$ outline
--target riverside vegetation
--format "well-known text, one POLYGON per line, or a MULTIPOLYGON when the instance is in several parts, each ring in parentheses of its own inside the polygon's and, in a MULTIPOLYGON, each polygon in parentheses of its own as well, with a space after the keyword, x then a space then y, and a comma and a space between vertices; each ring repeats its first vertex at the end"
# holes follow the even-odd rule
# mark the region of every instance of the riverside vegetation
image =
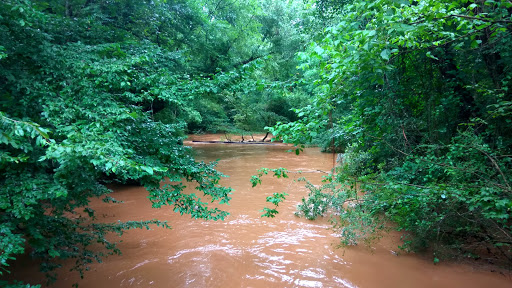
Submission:
MULTIPOLYGON (((203 219, 222 220, 228 212, 209 207, 201 195, 181 193, 187 182, 196 182, 198 192, 221 204, 228 203, 232 189, 218 185, 223 175, 215 170, 215 163, 196 162, 182 142, 186 133, 215 132, 240 133, 269 131, 285 142, 295 144, 299 154, 304 144, 318 144, 328 151, 343 152, 342 163, 320 188, 307 184, 311 192, 299 207, 297 214, 312 219, 319 216, 330 216, 345 245, 373 240, 381 229, 403 230, 403 250, 430 251, 435 262, 452 254, 512 261, 512 190, 510 181, 512 161, 512 98, 510 93, 512 66, 512 2, 501 0, 406 1, 402 0, 353 1, 345 0, 277 1, 265 0, 5 0, 0 3, 0 123, 0 273, 8 274, 11 262, 25 252, 42 262, 41 269, 52 280, 60 259, 76 259, 75 270, 82 274, 91 262, 121 251, 105 236, 134 228, 148 228, 152 225, 170 226, 158 220, 95 224, 95 212, 87 205, 92 196, 116 203, 109 195, 109 183, 135 183, 146 186, 153 207, 170 206, 172 211, 203 219), (159 185, 165 178, 180 184, 159 185)), ((286 195, 278 192, 267 199, 277 207, 286 195)), ((266 208, 266 216, 274 216, 278 210, 266 208)), ((259 171, 265 174, 271 172, 287 173, 282 169, 259 171)), ((10 282, 12 286, 30 287, 23 282, 10 282)))

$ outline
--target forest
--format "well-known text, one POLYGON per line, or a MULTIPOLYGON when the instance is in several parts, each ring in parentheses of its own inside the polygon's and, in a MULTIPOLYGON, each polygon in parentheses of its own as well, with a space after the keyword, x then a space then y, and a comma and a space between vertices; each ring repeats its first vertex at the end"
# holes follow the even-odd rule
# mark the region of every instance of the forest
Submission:
MULTIPOLYGON (((74 269, 84 276, 88 264, 120 251, 107 235, 150 226, 168 227, 173 224, 156 220, 95 224, 95 212, 88 204, 93 197, 116 203, 107 185, 117 183, 144 185, 153 207, 210 220, 223 220, 229 212, 209 206, 203 195, 212 202, 228 204, 233 190, 218 183, 225 175, 215 169, 216 162, 197 162, 183 142, 187 134, 218 133, 245 135, 269 132, 282 142, 293 144, 297 155, 307 146, 316 145, 326 152, 339 154, 339 164, 319 187, 306 182, 310 192, 298 207, 297 215, 309 219, 329 216, 344 246, 370 242, 389 229, 403 231, 401 250, 429 253, 435 263, 450 257, 481 257, 482 252, 498 256, 507 266, 512 264, 512 94, 512 2, 505 0, 282 0, 4 0, 0 2, 0 276, 9 274, 13 261, 26 253, 41 263, 41 269, 51 282, 61 259, 76 259, 74 269), (181 193, 188 183, 196 183, 200 195, 181 193), (171 184, 160 185, 167 178, 171 184)), ((32 287, 20 280, 13 282, 0 281, 0 286, 32 287)))

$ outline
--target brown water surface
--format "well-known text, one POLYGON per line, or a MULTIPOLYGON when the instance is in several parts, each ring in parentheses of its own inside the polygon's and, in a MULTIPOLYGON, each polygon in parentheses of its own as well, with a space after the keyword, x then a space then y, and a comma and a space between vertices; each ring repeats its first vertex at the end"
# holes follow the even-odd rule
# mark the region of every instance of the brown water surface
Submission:
MULTIPOLYGON (((66 273, 61 271, 55 287, 69 287, 78 280, 80 287, 257 287, 424 287, 512 287, 512 280, 509 276, 475 269, 469 266, 442 263, 438 265, 414 255, 395 255, 391 252, 399 244, 397 235, 389 235, 372 247, 353 247, 339 250, 334 247, 340 241, 333 235, 326 220, 310 221, 293 216, 296 206, 307 192, 301 183, 293 182, 294 178, 305 176, 318 184, 323 174, 316 170, 329 171, 332 167, 332 155, 320 153, 316 148, 308 148, 299 157, 285 151, 291 148, 284 145, 209 144, 189 143, 196 151, 197 158, 203 160, 221 159, 217 169, 230 176, 221 182, 235 189, 230 206, 221 205, 232 214, 224 221, 219 222, 195 220, 172 213, 169 208, 152 209, 145 190, 139 187, 123 187, 115 190, 112 196, 125 202, 120 205, 105 204, 99 201, 93 202, 93 208, 108 221, 161 219, 169 221, 173 229, 133 230, 122 236, 120 247, 124 255, 108 257, 102 264, 93 264, 83 280, 79 281, 76 273, 66 273), (285 167, 293 171, 306 171, 304 175, 290 174, 290 179, 263 178, 263 185, 252 188, 249 179, 261 167, 275 168, 285 167), (262 218, 260 210, 267 205, 264 198, 272 193, 284 191, 291 195, 280 205, 277 217, 272 219, 262 218)), ((203 137, 206 140, 219 140, 218 136, 203 137)))

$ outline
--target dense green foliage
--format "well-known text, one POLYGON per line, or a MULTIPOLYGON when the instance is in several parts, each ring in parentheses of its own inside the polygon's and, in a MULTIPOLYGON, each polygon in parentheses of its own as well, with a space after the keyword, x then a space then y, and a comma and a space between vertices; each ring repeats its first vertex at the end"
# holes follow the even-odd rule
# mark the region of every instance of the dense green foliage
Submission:
POLYGON ((391 219, 397 229, 405 231, 403 248, 412 249, 451 247, 463 253, 473 253, 486 250, 512 261, 512 190, 510 184, 512 174, 512 98, 510 93, 512 72, 512 4, 508 1, 475 0, 421 1, 379 0, 375 1, 320 1, 320 12, 330 23, 308 50, 298 55, 307 81, 315 81, 314 98, 310 105, 297 111, 300 119, 292 123, 279 125, 269 129, 288 142, 298 144, 321 140, 325 148, 343 151, 340 168, 319 188, 310 185, 311 194, 299 208, 299 213, 309 218, 331 213, 345 245, 373 237, 391 219))
POLYGON ((215 163, 198 163, 191 157, 189 149, 182 145, 183 137, 188 130, 262 130, 265 125, 273 125, 278 120, 287 122, 289 115, 282 105, 290 105, 278 84, 295 72, 294 55, 301 44, 297 25, 287 22, 300 8, 269 2, 246 1, 127 0, 119 1, 97 0, 8 0, 0 2, 0 185, 0 275, 9 272, 9 264, 16 256, 27 252, 42 263, 42 271, 47 272, 51 280, 59 259, 76 258, 75 269, 82 273, 92 261, 101 261, 102 256, 119 252, 114 243, 105 238, 111 232, 120 234, 130 228, 148 228, 152 225, 169 226, 156 220, 97 224, 94 212, 88 205, 91 197, 101 197, 104 201, 117 202, 109 194, 108 183, 133 183, 145 185, 154 208, 168 205, 176 212, 206 219, 223 219, 227 212, 207 207, 209 201, 229 202, 231 189, 219 186, 218 182, 223 175, 214 169, 215 163), (198 195, 183 193, 183 182, 197 182, 198 195), (104 251, 88 248, 95 243, 103 244, 104 251))
MULTIPOLYGON (((228 212, 207 207, 209 201, 229 202, 231 189, 217 185, 223 175, 214 169, 215 163, 197 163, 182 142, 187 132, 224 132, 246 134, 267 129, 285 141, 296 144, 297 155, 309 143, 321 144, 326 151, 343 152, 340 167, 319 187, 306 183, 311 192, 296 212, 310 219, 330 214, 346 245, 373 239, 391 223, 404 232, 404 249, 416 249, 450 247, 471 255, 484 249, 512 260, 512 190, 510 182, 512 165, 512 86, 512 4, 508 1, 475 0, 417 1, 395 0, 360 1, 340 0, 292 1, 220 0, 6 0, 0 2, 0 255, 0 275, 9 272, 9 265, 19 254, 28 253, 40 260, 51 281, 59 259, 76 259, 75 269, 82 273, 92 261, 101 261, 102 256, 120 252, 105 236, 134 228, 148 228, 152 225, 169 226, 157 220, 98 224, 88 202, 94 197, 117 203, 109 195, 109 183, 144 184, 154 207, 171 206, 172 211, 206 219, 223 219, 228 212), (200 195, 182 193, 186 182, 195 182, 200 195), (104 250, 89 249, 95 243, 103 244, 104 250)), ((273 217, 287 193, 276 193, 266 199, 276 207, 263 209, 265 217, 273 217)), ((270 171, 277 177, 286 177, 286 169, 263 169, 251 179, 254 186, 270 171)))
POLYGON ((76 268, 81 274, 91 261, 101 261, 102 256, 120 251, 104 237, 113 232, 120 234, 131 228, 149 228, 151 224, 170 227, 156 220, 136 222, 97 224, 94 212, 88 205, 91 197, 99 197, 108 202, 118 202, 109 196, 108 183, 144 184, 154 207, 171 206, 173 211, 205 219, 223 219, 228 212, 207 207, 208 202, 228 203, 232 189, 219 186, 218 182, 223 175, 214 169, 215 163, 197 163, 182 142, 186 132, 225 132, 247 134, 277 123, 296 119, 290 108, 304 99, 305 93, 291 93, 297 73, 295 53, 304 46, 301 2, 206 0, 162 0, 150 1, 128 0, 7 0, 0 3, 0 181, 0 275, 9 272, 9 264, 17 255, 28 252, 42 263, 42 268, 51 281, 59 259, 76 258, 76 268), (202 195, 182 193, 185 186, 181 182, 194 182, 202 195), (106 250, 89 249, 93 243, 101 243, 106 250))

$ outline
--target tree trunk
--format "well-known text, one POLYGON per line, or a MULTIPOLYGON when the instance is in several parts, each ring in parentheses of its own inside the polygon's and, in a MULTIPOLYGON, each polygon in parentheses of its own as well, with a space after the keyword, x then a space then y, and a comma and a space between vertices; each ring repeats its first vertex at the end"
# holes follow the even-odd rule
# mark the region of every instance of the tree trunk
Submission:
POLYGON ((71 3, 70 5, 70 0, 66 0, 65 3, 65 13, 66 17, 70 18, 73 17, 73 13, 71 3))

